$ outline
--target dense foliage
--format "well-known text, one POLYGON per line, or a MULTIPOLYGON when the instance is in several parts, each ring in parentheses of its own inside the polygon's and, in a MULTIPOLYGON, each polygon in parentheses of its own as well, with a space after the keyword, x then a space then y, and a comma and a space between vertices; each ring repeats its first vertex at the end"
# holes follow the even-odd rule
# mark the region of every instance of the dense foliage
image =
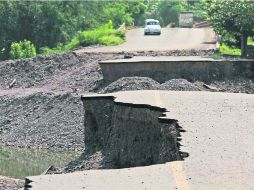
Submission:
POLYGON ((178 25, 180 13, 186 11, 190 11, 194 13, 194 20, 197 22, 201 21, 206 19, 206 14, 203 7, 205 4, 205 0, 180 0, 176 1, 162 0, 154 0, 149 3, 148 9, 146 15, 146 17, 155 18, 159 19, 161 24, 164 26, 174 23, 178 25))
MULTIPOLYGON (((26 39, 32 42, 38 50, 46 46, 52 48, 68 43, 78 31, 82 31, 92 29, 100 26, 106 23, 110 20, 114 22, 114 27, 117 27, 124 22, 128 24, 132 23, 134 18, 145 13, 146 6, 143 0, 128 1, 120 0, 114 1, 0 1, 0 59, 4 59, 9 58, 11 42, 22 41, 26 39)), ((104 38, 104 40, 110 40, 104 38)))
POLYGON ((71 50, 80 46, 87 46, 95 44, 110 45, 116 45, 120 44, 124 42, 125 33, 123 31, 114 29, 111 19, 108 23, 92 30, 80 31, 71 39, 70 43, 65 44, 67 45, 58 44, 58 46, 54 48, 44 47, 42 47, 40 52, 43 54, 46 54, 59 53, 71 50))
POLYGON ((76 47, 79 45, 88 45, 96 43, 105 44, 109 45, 122 43, 123 35, 121 32, 112 32, 116 29, 123 23, 130 26, 134 25, 139 26, 143 25, 145 19, 150 18, 159 19, 164 26, 173 22, 177 24, 180 11, 193 10, 196 20, 203 20, 202 8, 198 2, 203 0, 181 0, 177 1, 159 0, 135 0, 127 1, 123 0, 101 1, 97 0, 93 1, 14 1, 0 1, 0 60, 10 58, 11 43, 27 40, 31 41, 34 45, 38 53, 62 52, 76 47), (113 28, 107 31, 109 33, 102 35, 101 29, 112 19, 113 28))
POLYGON ((241 56, 246 56, 246 52, 247 42, 249 36, 253 35, 254 21, 254 2, 247 0, 238 0, 240 1, 230 0, 221 1, 219 0, 213 0, 208 3, 207 8, 207 12, 209 16, 209 19, 215 30, 218 34, 220 34, 225 40, 226 38, 229 45, 234 44, 237 46, 237 41, 240 41, 241 51, 241 56))

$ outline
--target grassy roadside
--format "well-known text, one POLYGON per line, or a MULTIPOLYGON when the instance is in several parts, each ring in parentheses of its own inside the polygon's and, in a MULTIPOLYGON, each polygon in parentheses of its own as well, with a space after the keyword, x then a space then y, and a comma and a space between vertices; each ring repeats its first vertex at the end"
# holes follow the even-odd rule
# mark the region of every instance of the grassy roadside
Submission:
POLYGON ((53 54, 58 53, 63 53, 71 50, 81 46, 86 47, 84 46, 96 45, 101 44, 99 45, 104 45, 109 46, 122 44, 124 42, 125 36, 125 32, 123 31, 114 29, 112 21, 109 21, 108 23, 95 29, 91 30, 84 31, 80 31, 73 37, 69 43, 65 45, 59 44, 57 47, 53 48, 44 47, 40 49, 41 55, 53 54))
MULTIPOLYGON (((239 56, 241 55, 241 49, 228 46, 224 44, 221 44, 219 48, 219 50, 222 55, 226 55, 239 56)), ((248 40, 248 45, 253 46, 254 46, 254 42, 250 37, 248 40)))
POLYGON ((24 177, 34 175, 38 175, 45 171, 48 167, 52 165, 57 166, 65 166, 69 161, 73 160, 79 156, 79 154, 74 152, 64 152, 44 150, 39 150, 35 151, 28 149, 22 148, 0 147, 0 175, 7 176, 19 179, 24 179, 24 177))
POLYGON ((224 44, 221 44, 219 48, 219 50, 222 55, 226 55, 239 56, 241 55, 241 49, 235 48, 230 47, 224 44))

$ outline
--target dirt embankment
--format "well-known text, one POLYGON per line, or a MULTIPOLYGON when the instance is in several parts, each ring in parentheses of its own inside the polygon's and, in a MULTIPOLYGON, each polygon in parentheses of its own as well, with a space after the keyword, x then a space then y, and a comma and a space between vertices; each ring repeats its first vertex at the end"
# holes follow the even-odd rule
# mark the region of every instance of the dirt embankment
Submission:
MULTIPOLYGON (((17 60, 12 60, 0 62, 0 90, 8 90, 10 85, 14 80, 13 88, 16 89, 15 94, 19 93, 18 88, 22 93, 22 88, 36 89, 36 91, 48 92, 49 91, 71 91, 75 90, 86 91, 93 90, 98 81, 100 81, 103 77, 100 71, 98 60, 119 59, 130 56, 193 56, 197 55, 202 56, 207 56, 211 55, 213 51, 199 51, 191 50, 189 51, 179 51, 157 52, 150 51, 148 52, 140 51, 142 52, 133 52, 129 53, 124 52, 116 53, 84 53, 78 54, 74 52, 44 56, 39 56, 34 58, 17 60)), ((1 92, 0 95, 6 94, 9 92, 1 92)))
POLYGON ((0 145, 6 146, 23 147, 37 149, 48 149, 76 151, 83 150, 84 145, 83 109, 81 101, 79 96, 71 94, 65 94, 61 95, 37 93, 26 96, 20 96, 16 97, 12 96, 4 96, 0 97, 0 134, 0 145))
POLYGON ((98 60, 107 59, 113 59, 122 57, 121 55, 113 54, 102 54, 98 53, 92 54, 87 53, 80 55, 71 52, 71 53, 60 54, 44 56, 41 56, 33 58, 20 60, 12 60, 0 62, 0 89, 7 90, 9 86, 15 78, 15 82, 13 86, 14 89, 19 88, 40 88, 42 92, 49 91, 68 91, 78 89, 85 91, 92 89, 98 80, 102 79, 102 77, 98 63, 98 60))

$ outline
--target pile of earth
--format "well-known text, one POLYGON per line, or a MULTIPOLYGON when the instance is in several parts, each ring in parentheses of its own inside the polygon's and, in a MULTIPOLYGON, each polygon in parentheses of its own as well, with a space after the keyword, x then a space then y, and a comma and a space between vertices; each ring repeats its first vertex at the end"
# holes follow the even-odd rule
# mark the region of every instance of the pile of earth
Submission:
POLYGON ((161 84, 152 79, 147 77, 123 77, 114 82, 110 84, 106 87, 102 89, 99 93, 109 93, 118 91, 122 91, 139 90, 157 90, 160 85, 161 84))
POLYGON ((0 96, 0 146, 8 146, 37 149, 45 149, 75 151, 83 150, 84 146, 83 106, 79 96, 76 96, 72 94, 65 94, 61 95, 41 93, 38 93, 25 96, 0 96))
POLYGON ((137 90, 164 90, 185 91, 200 91, 201 89, 200 87, 184 79, 174 79, 164 82, 166 83, 161 84, 154 80, 150 78, 146 77, 123 77, 112 83, 106 87, 99 91, 99 93, 108 93, 120 91, 137 90))
POLYGON ((204 90, 202 89, 204 88, 200 87, 194 83, 192 83, 188 81, 185 79, 172 79, 165 82, 166 83, 161 84, 159 89, 161 90, 165 90, 180 91, 197 91, 204 90))
POLYGON ((215 81, 208 85, 200 81, 191 82, 184 79, 172 79, 165 82, 161 84, 154 80, 150 78, 146 77, 124 77, 117 80, 105 87, 100 90, 99 89, 99 93, 110 93, 119 91, 142 90, 161 90, 184 91, 219 91, 223 92, 244 93, 249 93, 254 94, 254 81, 246 78, 240 78, 232 80, 220 81, 215 81))
POLYGON ((69 91, 75 89, 79 89, 84 91, 88 91, 94 87, 97 81, 101 80, 102 76, 98 62, 100 60, 123 58, 123 55, 117 54, 85 53, 78 55, 73 52, 68 53, 43 56, 39 56, 34 58, 25 59, 11 60, 0 62, 0 89, 4 90, 8 89, 11 83, 13 83, 12 88, 42 88, 43 91, 47 90, 56 91, 69 91))

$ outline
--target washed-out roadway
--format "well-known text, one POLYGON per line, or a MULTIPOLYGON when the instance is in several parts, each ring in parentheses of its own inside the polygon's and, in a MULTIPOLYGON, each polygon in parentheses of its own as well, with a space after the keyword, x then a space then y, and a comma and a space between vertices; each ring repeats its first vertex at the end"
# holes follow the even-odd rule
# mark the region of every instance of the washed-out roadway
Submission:
POLYGON ((93 170, 73 173, 69 174, 51 175, 28 177, 33 190, 48 189, 85 189, 89 190, 102 189, 108 190, 119 189, 123 190, 132 189, 147 189, 162 190, 170 189, 191 190, 215 189, 226 190, 230 189, 239 190, 250 190, 254 189, 254 167, 253 163, 254 157, 254 121, 253 117, 254 113, 254 95, 211 92, 183 92, 161 91, 131 91, 115 93, 116 101, 139 104, 148 104, 167 108, 168 112, 165 114, 168 118, 177 120, 179 124, 186 132, 182 132, 181 151, 190 153, 184 161, 176 161, 158 165, 122 169, 106 170, 93 170))

